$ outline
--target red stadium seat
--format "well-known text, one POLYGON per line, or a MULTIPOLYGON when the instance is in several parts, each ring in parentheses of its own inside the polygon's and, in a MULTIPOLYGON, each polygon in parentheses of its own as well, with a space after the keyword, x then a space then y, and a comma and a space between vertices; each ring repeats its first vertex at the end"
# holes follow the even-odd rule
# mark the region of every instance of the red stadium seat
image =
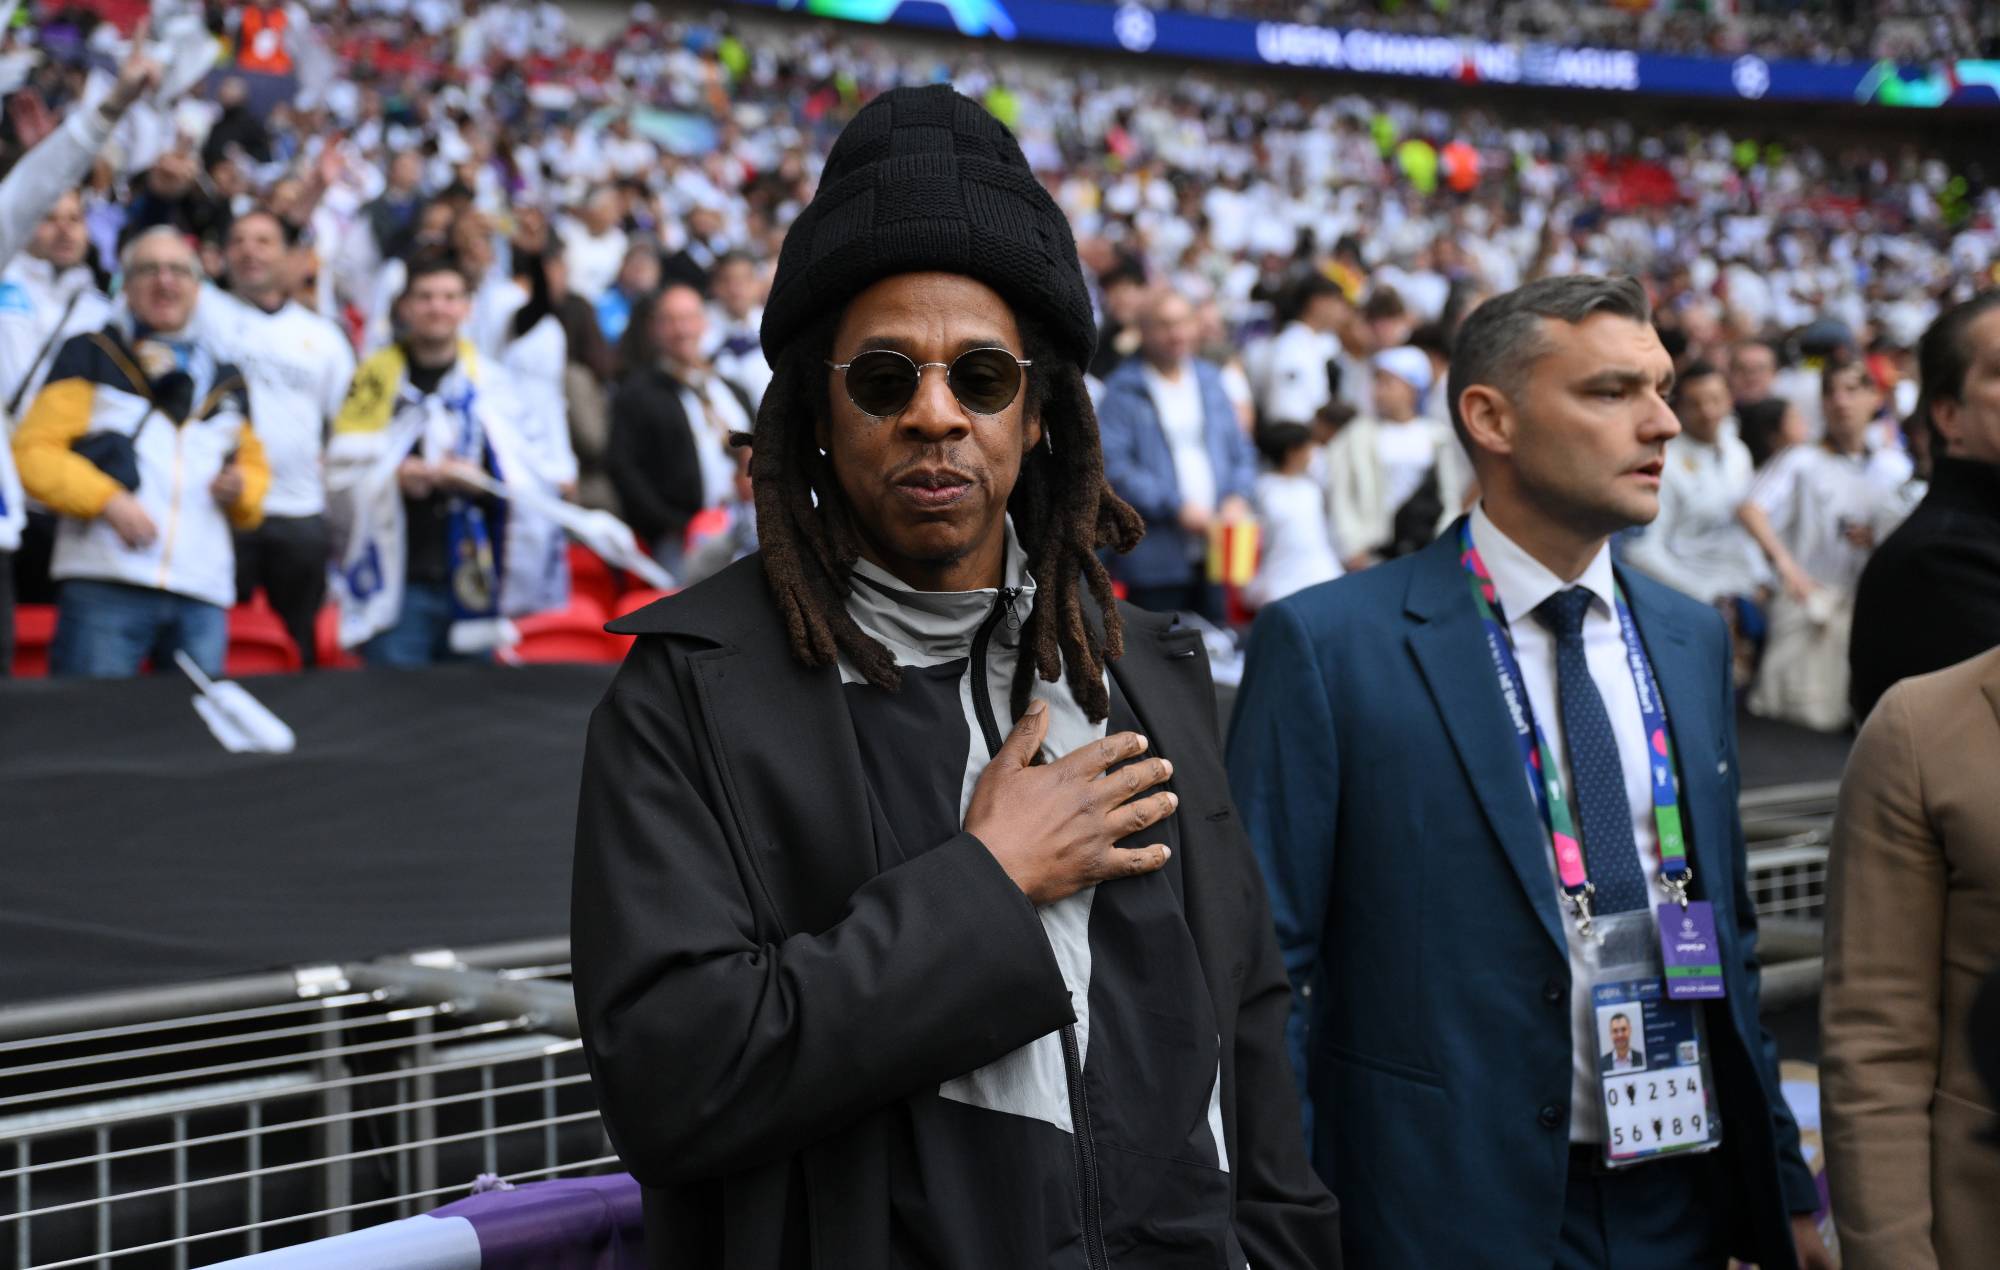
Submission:
POLYGON ((568 547, 568 560, 571 578, 571 595, 589 598, 608 611, 614 604, 620 592, 620 579, 598 555, 580 543, 571 542, 568 547))
POLYGON ((228 614, 228 646, 225 658, 225 673, 231 678, 248 675, 296 672, 302 668, 302 658, 284 625, 258 592, 249 603, 233 607, 228 614))
POLYGON ((49 671, 49 655, 55 632, 57 611, 54 605, 22 604, 16 606, 14 618, 16 646, 12 674, 20 678, 46 677, 49 671))
POLYGON ((356 654, 341 647, 338 638, 339 610, 337 605, 329 604, 321 609, 315 621, 315 640, 316 666, 320 669, 358 669, 364 664, 356 654))
POLYGON ((501 660, 513 664, 530 664, 572 662, 593 663, 614 662, 622 658, 629 641, 612 635, 602 629, 607 619, 605 609, 595 601, 580 595, 573 595, 568 608, 513 619, 521 641, 501 654, 501 660))
POLYGON ((701 543, 728 531, 731 523, 731 514, 729 508, 717 506, 702 509, 691 518, 686 528, 684 545, 687 552, 691 555, 701 543))

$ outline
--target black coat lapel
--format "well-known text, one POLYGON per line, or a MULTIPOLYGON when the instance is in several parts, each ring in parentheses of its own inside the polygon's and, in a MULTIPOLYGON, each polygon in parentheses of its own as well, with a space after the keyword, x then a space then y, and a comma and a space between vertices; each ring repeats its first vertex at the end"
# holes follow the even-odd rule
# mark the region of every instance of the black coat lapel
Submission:
POLYGON ((621 634, 667 633, 702 639, 716 645, 688 656, 690 675, 724 795, 742 835, 759 886, 788 934, 824 930, 840 919, 852 894, 878 872, 876 847, 857 747, 835 667, 807 668, 793 655, 757 555, 737 563, 699 588, 699 606, 674 596, 611 624, 621 634))
POLYGON ((1235 816, 1226 773, 1222 765, 1219 726, 1200 632, 1173 626, 1171 619, 1121 605, 1125 636, 1125 655, 1110 662, 1110 671, 1157 752, 1172 761, 1175 770, 1168 787, 1181 797, 1175 814, 1148 835, 1150 841, 1165 841, 1175 852, 1182 870, 1183 906, 1212 1000, 1221 1006, 1235 999, 1235 982, 1252 949, 1241 945, 1241 908, 1234 899, 1244 885, 1241 876, 1217 848, 1219 823, 1235 816))

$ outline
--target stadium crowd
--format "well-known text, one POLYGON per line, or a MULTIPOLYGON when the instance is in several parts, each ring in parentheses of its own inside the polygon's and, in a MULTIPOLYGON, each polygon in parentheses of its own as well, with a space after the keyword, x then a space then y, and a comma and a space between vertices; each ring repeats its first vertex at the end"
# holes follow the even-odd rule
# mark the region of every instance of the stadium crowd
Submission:
POLYGON ((1730 612, 1759 709, 1822 728, 1846 725, 1845 616, 1866 555, 1922 497, 1925 434, 1898 425, 1916 409, 1915 348, 1942 308, 1994 285, 2000 191, 1913 148, 1815 150, 1687 127, 1648 131, 1613 120, 1531 126, 1485 112, 1188 75, 1170 86, 1021 60, 1000 73, 981 52, 916 53, 805 26, 747 37, 713 21, 665 20, 642 3, 608 43, 586 47, 557 5, 428 3, 235 8, 162 32, 151 59, 73 10, 52 16, 16 47, 22 82, 8 101, 7 267, 0 299, 0 399, 12 405, 13 455, 35 515, 5 535, 23 603, 61 599, 53 671, 126 674, 177 646, 219 668, 222 609, 261 587, 311 663, 314 623, 330 584, 341 644, 383 665, 489 654, 509 637, 503 618, 564 607, 569 587, 556 498, 620 514, 651 557, 684 582, 755 546, 746 467, 728 439, 748 430, 771 372, 757 346, 762 301, 787 225, 809 198, 830 140, 859 105, 894 84, 951 80, 1012 127, 1075 230, 1103 331, 1092 373, 1113 484, 1148 520, 1146 542, 1113 571, 1136 600, 1229 621, 1306 584, 1421 547, 1477 493, 1446 415, 1444 377, 1455 327, 1479 300, 1543 275, 1624 272, 1643 278, 1680 371, 1683 420, 1660 523, 1622 545, 1632 563, 1730 612), (220 33, 234 66, 215 92, 161 100, 181 66, 220 33), (155 411, 220 429, 189 481, 172 432, 142 422, 155 411), (1208 545, 1261 521, 1262 568, 1207 568, 1208 545), (140 440, 106 459, 102 434, 134 419, 140 440))

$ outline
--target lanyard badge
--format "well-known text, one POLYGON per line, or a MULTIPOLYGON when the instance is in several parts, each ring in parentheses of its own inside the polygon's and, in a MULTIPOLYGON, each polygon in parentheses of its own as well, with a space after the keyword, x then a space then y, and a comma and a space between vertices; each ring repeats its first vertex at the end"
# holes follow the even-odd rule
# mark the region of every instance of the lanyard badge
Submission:
MULTIPOLYGON (((1589 989, 1606 1165, 1614 1170, 1674 1155, 1710 1151, 1720 1146, 1722 1133, 1702 1011, 1697 1004, 1663 995, 1661 966, 1646 911, 1606 915, 1601 924, 1608 929, 1602 963, 1589 989)), ((1670 903, 1663 910, 1680 911, 1670 903)))
MULTIPOLYGON (((1623 590, 1614 586, 1614 605, 1643 723, 1660 863, 1660 882, 1670 899, 1656 910, 1668 996, 1673 1000, 1718 998, 1724 995, 1712 904, 1691 900, 1688 889, 1693 877, 1678 796, 1675 758, 1662 696, 1623 590)), ((1472 540, 1469 520, 1460 526, 1461 556, 1515 734, 1526 775, 1551 841, 1563 894, 1572 911, 1580 934, 1603 944, 1599 916, 1593 912, 1594 887, 1590 882, 1572 808, 1563 787, 1560 771, 1533 713, 1494 582, 1472 540)))

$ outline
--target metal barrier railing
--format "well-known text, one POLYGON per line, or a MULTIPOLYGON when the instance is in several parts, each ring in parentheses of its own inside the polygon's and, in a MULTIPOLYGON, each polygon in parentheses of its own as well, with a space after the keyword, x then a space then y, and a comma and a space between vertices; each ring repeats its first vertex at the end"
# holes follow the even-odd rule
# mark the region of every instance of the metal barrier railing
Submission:
POLYGON ((1838 795, 1838 783, 1784 786, 1748 792, 1741 801, 1741 812, 1750 849, 1747 856, 1748 888, 1761 920, 1805 920, 1816 924, 1823 920, 1832 822, 1838 795))
POLYGON ((615 1167, 588 1085, 567 974, 567 947, 560 942, 345 966, 0 1011, 0 1250, 0 1260, 22 1268, 195 1266, 421 1211, 467 1190, 482 1173, 523 1181, 615 1167))

